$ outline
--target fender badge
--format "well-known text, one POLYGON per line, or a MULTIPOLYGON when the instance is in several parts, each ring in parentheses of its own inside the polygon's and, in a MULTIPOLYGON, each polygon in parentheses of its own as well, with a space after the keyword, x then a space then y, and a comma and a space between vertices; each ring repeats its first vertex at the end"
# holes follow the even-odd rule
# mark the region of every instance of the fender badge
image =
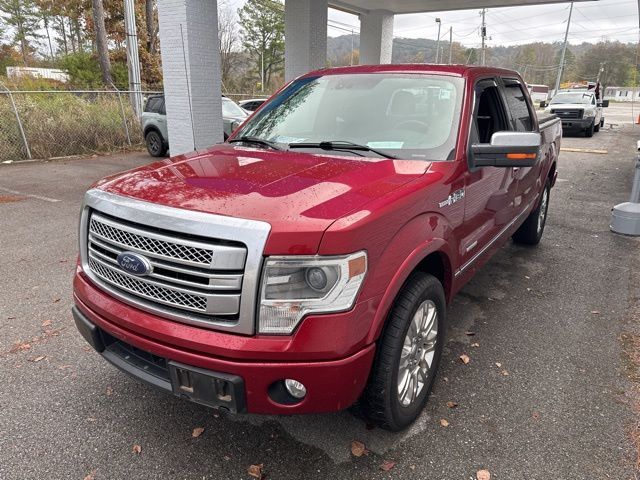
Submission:
POLYGON ((460 189, 448 195, 448 198, 438 204, 440 208, 451 205, 464 198, 465 194, 465 190, 464 189, 460 189))

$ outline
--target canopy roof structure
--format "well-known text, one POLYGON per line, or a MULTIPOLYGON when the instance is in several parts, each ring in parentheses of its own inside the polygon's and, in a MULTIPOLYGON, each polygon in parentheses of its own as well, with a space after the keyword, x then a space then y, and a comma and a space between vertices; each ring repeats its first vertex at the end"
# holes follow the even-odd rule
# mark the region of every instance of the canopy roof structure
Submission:
MULTIPOLYGON (((454 0, 349 0, 345 1, 339 0, 330 0, 329 5, 334 8, 345 11, 358 14, 362 13, 366 14, 373 10, 387 10, 397 14, 402 14, 436 12, 458 10, 467 10, 487 8, 492 8, 516 6, 527 6, 556 3, 570 3, 568 2, 560 2, 556 0, 492 0, 476 1, 454 0)), ((577 0, 580 1, 590 1, 588 0, 577 0)))

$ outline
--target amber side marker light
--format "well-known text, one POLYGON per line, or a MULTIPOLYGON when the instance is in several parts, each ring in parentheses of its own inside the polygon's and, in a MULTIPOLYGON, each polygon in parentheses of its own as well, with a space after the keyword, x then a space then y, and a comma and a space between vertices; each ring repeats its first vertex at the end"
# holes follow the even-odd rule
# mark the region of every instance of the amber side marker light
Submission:
POLYGON ((534 159, 535 159, 537 154, 535 153, 510 153, 506 155, 507 159, 515 160, 534 159))

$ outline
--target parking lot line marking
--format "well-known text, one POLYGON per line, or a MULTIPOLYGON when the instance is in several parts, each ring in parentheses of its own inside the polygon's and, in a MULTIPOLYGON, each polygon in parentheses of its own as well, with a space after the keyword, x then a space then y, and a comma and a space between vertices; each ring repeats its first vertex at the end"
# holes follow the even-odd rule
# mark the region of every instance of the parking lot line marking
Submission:
POLYGON ((0 187, 0 191, 2 191, 13 194, 13 195, 17 195, 25 197, 33 198, 44 201, 52 203, 56 203, 61 201, 61 200, 43 196, 25 193, 10 189, 2 187, 0 187))
POLYGON ((608 154, 608 150, 594 149, 577 148, 571 147, 562 147, 561 146, 560 151, 571 152, 585 153, 602 154, 608 154))

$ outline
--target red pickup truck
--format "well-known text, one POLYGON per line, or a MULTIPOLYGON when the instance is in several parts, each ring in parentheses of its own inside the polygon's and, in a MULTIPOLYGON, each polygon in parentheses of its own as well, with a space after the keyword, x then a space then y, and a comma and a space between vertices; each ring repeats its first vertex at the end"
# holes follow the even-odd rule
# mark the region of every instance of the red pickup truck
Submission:
POLYGON ((326 69, 307 74, 286 85, 248 119, 228 141, 201 152, 176 156, 99 181, 86 194, 80 220, 80 257, 74 281, 74 319, 82 335, 104 358, 126 372, 161 389, 202 404, 235 412, 290 414, 341 410, 357 402, 370 421, 391 431, 405 428, 419 415, 431 389, 444 344, 447 303, 508 238, 535 246, 543 233, 561 138, 561 121, 552 117, 539 121, 522 78, 514 71, 467 66, 425 65, 381 65, 326 69))

